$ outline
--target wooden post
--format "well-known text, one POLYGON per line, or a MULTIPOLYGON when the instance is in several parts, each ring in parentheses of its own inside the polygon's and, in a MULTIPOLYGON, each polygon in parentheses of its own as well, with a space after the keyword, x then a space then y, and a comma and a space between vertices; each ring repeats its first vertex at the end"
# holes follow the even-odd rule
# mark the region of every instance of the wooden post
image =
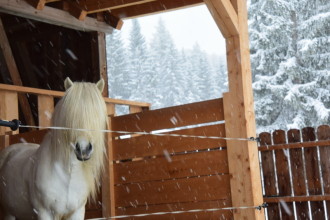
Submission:
POLYGON ((106 50, 105 33, 99 32, 94 32, 93 34, 93 38, 96 41, 92 43, 92 56, 94 57, 93 62, 93 72, 95 76, 98 75, 102 78, 103 78, 105 82, 105 86, 102 94, 104 97, 108 97, 108 84, 107 69, 106 50))
MULTIPOLYGON (((107 133, 106 157, 105 166, 105 171, 103 175, 102 176, 102 213, 103 217, 108 218, 115 215, 115 208, 114 181, 113 159, 113 157, 112 148, 113 150, 112 143, 112 137, 111 133, 107 133)), ((108 102, 107 107, 107 112, 109 116, 114 116, 115 114, 115 105, 113 104, 109 104, 108 102)), ((109 117, 109 124, 108 129, 110 130, 112 129, 111 124, 111 117, 109 117)))
MULTIPOLYGON (((0 119, 5 120, 19 119, 18 110, 18 96, 16 92, 5 91, 1 91, 0 89, 0 119)), ((11 131, 11 129, 7 127, 4 127, 0 126, 0 135, 5 135, 6 133, 11 131)), ((18 132, 18 130, 13 133, 17 134, 18 132)))
POLYGON ((54 99, 52 96, 42 95, 38 95, 38 112, 39 126, 47 127, 51 126, 51 120, 52 114, 54 111, 54 99))
MULTIPOLYGON (((256 133, 252 84, 250 61, 249 44, 247 20, 247 6, 245 0, 210 0, 205 1, 211 11, 213 16, 222 33, 225 33, 227 52, 227 61, 229 88, 229 92, 224 94, 224 108, 226 127, 226 136, 232 138, 243 138, 256 137, 256 133), (236 26, 233 18, 235 18, 231 9, 232 7, 236 10, 238 26, 236 26), (232 19, 219 19, 219 15, 230 14, 232 19), (237 34, 235 27, 239 28, 237 34), (232 4, 229 7, 228 3, 232 4)), ((232 204, 234 207, 257 206, 261 205, 263 201, 260 172, 257 144, 252 141, 247 141, 229 140, 227 144, 229 171, 232 178, 230 182, 231 188, 232 204)), ((257 219, 265 219, 264 210, 248 209, 238 209, 234 211, 234 219, 246 219, 250 220, 257 219)))

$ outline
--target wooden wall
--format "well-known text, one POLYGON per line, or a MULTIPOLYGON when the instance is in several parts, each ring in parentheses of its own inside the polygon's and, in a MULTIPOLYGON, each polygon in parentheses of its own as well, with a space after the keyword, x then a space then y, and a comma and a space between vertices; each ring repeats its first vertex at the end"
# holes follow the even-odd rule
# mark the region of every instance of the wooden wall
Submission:
MULTIPOLYGON (((83 32, 31 20, 6 14, 0 14, 1 41, 0 60, 0 83, 51 90, 63 91, 64 87, 63 83, 65 78, 69 77, 74 81, 82 81, 95 82, 99 80, 101 75, 106 79, 105 35, 97 32, 83 32)), ((38 107, 36 98, 28 96, 19 96, 19 118, 24 124, 34 125, 38 125, 38 107)), ((106 87, 104 95, 107 96, 107 85, 106 87)), ((13 118, 5 118, 10 121, 13 118)))

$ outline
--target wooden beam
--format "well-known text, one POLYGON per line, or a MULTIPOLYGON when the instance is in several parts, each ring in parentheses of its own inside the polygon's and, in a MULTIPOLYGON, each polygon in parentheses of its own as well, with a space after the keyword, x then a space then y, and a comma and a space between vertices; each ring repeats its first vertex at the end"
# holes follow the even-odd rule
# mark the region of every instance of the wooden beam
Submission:
MULTIPOLYGON (((16 86, 4 84, 0 84, 0 91, 8 91, 20 93, 26 93, 38 95, 45 95, 57 97, 62 97, 64 94, 64 92, 48 90, 32 88, 28 87, 16 86)), ((148 108, 152 105, 149 103, 141 102, 125 100, 109 98, 104 97, 105 102, 108 103, 123 105, 128 105, 139 106, 143 107, 148 108)))
MULTIPOLYGON (((64 2, 63 0, 63 10, 67 11, 69 14, 81 21, 85 20, 88 14, 94 13, 96 12, 91 12, 87 11, 85 7, 74 1, 65 0, 64 2)), ((113 15, 108 11, 104 11, 108 9, 104 9, 102 13, 98 13, 97 16, 96 20, 100 22, 103 22, 109 25, 114 28, 119 30, 122 28, 123 22, 122 20, 117 17, 113 15), (99 14, 102 14, 102 19, 98 19, 100 18, 99 14)))
POLYGON ((109 10, 111 10, 121 8, 138 5, 143 4, 150 2, 157 1, 155 0, 111 0, 113 1, 105 0, 92 1, 86 0, 81 0, 73 3, 83 10, 85 10, 88 14, 93 13, 109 10))
MULTIPOLYGON (((16 92, 8 91, 0 91, 0 119, 3 120, 7 120, 18 119, 19 114, 18 113, 18 97, 16 92)), ((7 127, 0 126, 0 136, 4 135, 8 132, 12 130, 11 129, 7 127)), ((15 131, 15 133, 18 133, 18 131, 15 131)))
POLYGON ((77 4, 76 2, 71 2, 73 1, 66 0, 65 3, 65 10, 67 10, 70 14, 76 18, 81 21, 85 20, 85 19, 87 15, 87 11, 82 8, 78 5, 77 4))
POLYGON ((108 83, 107 68, 106 49, 105 34, 100 32, 94 32, 93 35, 94 42, 92 44, 92 54, 94 58, 93 61, 93 71, 94 75, 99 75, 98 79, 102 78, 105 82, 104 90, 102 95, 105 97, 108 97, 108 83))
MULTIPOLYGON (((116 214, 115 201, 115 187, 114 183, 115 177, 114 173, 113 158, 114 158, 113 153, 113 148, 112 146, 113 142, 113 138, 110 133, 107 133, 107 139, 105 165, 105 170, 102 176, 102 211, 103 217, 108 218, 111 216, 115 216, 116 214)), ((115 106, 111 104, 107 104, 107 114, 110 115, 115 115, 115 106)), ((108 129, 112 130, 111 123, 111 116, 110 118, 109 125, 108 129)))
POLYGON ((27 2, 32 6, 38 10, 42 10, 45 6, 46 2, 46 0, 26 0, 26 2, 27 2))
POLYGON ((225 38, 232 36, 238 35, 239 31, 238 26, 238 19, 237 14, 233 6, 230 1, 231 0, 204 0, 208 8, 216 23, 222 34, 225 38))
POLYGON ((95 18, 86 17, 84 21, 77 20, 76 18, 71 16, 68 12, 54 8, 46 6, 40 11, 33 7, 23 0, 14 0, 16 1, 8 0, 0 0, 0 12, 2 12, 35 20, 47 23, 82 31, 95 31, 107 33, 111 34, 114 29, 104 22, 97 21, 95 18))
MULTIPOLYGON (((246 1, 242 0, 235 0, 237 6, 238 16, 238 27, 239 34, 226 38, 227 54, 227 61, 229 88, 229 92, 224 94, 224 106, 225 114, 226 136, 229 138, 243 138, 256 137, 256 131, 252 85, 252 80, 250 62, 249 45, 247 19, 247 10, 246 1)), ((227 140, 227 147, 229 171, 232 177, 231 184, 232 205, 235 207, 250 206, 258 206, 263 203, 263 199, 257 146, 256 142, 249 141, 227 140)), ((234 212, 234 219, 246 219, 253 220, 265 219, 264 210, 246 209, 242 210, 238 210, 234 212)), ((219 2, 222 0, 216 0, 219 2)))
POLYGON ((52 115, 54 111, 54 97, 50 96, 40 95, 38 97, 38 112, 39 126, 47 127, 51 126, 51 121, 52 115))
POLYGON ((135 18, 137 17, 154 14, 161 12, 170 11, 199 5, 203 4, 203 0, 175 0, 177 1, 169 0, 157 0, 159 1, 154 1, 142 4, 131 6, 130 6, 123 8, 119 8, 111 10, 111 13, 121 19, 135 18))
POLYGON ((260 151, 267 151, 276 150, 291 149, 302 148, 315 147, 330 146, 330 140, 322 140, 320 141, 316 141, 302 142, 286 144, 267 145, 261 146, 257 149, 260 151))
POLYGON ((329 201, 330 199, 330 195, 312 195, 310 196, 293 196, 275 197, 264 197, 264 202, 269 203, 278 203, 282 201, 283 202, 289 202, 287 203, 294 202, 299 202, 316 201, 325 201, 323 200, 329 201))
POLYGON ((104 11, 106 12, 103 12, 104 21, 108 24, 114 28, 118 30, 121 30, 122 27, 124 22, 120 19, 112 14, 108 11, 104 11))
MULTIPOLYGON (((22 83, 20 75, 10 46, 1 18, 0 19, 0 46, 2 50, 7 66, 11 78, 14 85, 22 86, 22 83)), ((22 94, 18 94, 18 98, 24 117, 27 124, 30 125, 34 126, 35 124, 33 116, 30 105, 26 96, 22 94)))

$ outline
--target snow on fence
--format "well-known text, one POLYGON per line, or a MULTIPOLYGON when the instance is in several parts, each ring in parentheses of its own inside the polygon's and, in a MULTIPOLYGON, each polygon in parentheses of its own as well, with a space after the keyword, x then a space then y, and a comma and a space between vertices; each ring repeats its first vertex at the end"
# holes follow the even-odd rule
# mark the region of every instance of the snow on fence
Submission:
POLYGON ((315 129, 311 127, 304 128, 300 130, 292 129, 286 132, 282 130, 275 130, 272 134, 264 132, 259 135, 261 139, 261 146, 259 146, 261 169, 263 179, 264 199, 269 205, 266 212, 269 220, 274 219, 329 219, 330 213, 330 127, 327 125, 323 125, 315 129))

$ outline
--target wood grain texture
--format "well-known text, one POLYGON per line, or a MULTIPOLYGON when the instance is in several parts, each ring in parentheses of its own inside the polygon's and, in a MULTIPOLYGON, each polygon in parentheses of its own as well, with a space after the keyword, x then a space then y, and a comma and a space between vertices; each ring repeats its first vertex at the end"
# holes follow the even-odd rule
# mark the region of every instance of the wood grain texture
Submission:
MULTIPOLYGON (((187 151, 193 151, 197 150, 217 148, 226 146, 225 140, 221 139, 205 139, 195 138, 181 137, 163 136, 144 135, 125 139, 117 139, 113 141, 114 160, 119 160, 143 157, 159 155, 164 155, 165 149, 169 154, 187 151)), ((210 136, 225 137, 225 131, 224 124, 220 124, 216 125, 213 125, 187 129, 170 132, 168 133, 171 134, 200 136, 210 136)))
MULTIPOLYGON (((215 208, 231 207, 231 203, 230 200, 216 200, 214 201, 208 201, 180 203, 176 203, 157 205, 148 205, 132 207, 124 207, 118 208, 118 215, 131 215, 145 213, 167 212, 192 210, 199 209, 211 209, 215 208)), ((229 220, 233 219, 233 215, 231 209, 226 211, 199 212, 194 213, 172 214, 147 216, 139 219, 164 219, 164 220, 169 219, 183 219, 181 220, 188 219, 216 219, 229 220)))
MULTIPOLYGON (((8 120, 8 121, 19 118, 18 107, 18 96, 16 92, 6 91, 1 91, 0 89, 0 119, 3 120, 8 120)), ((0 126, 0 135, 4 135, 7 133, 5 132, 9 132, 12 130, 8 127, 6 127, 0 126)), ((18 130, 14 132, 14 133, 18 133, 18 130)))
MULTIPOLYGON (((278 195, 277 191, 275 174, 275 162, 273 158, 273 151, 263 151, 265 152, 261 152, 261 159, 262 163, 261 165, 263 173, 263 177, 265 193, 265 196, 276 196, 278 195)), ((268 208, 267 209, 267 214, 270 220, 271 219, 279 219, 280 217, 280 210, 278 204, 269 204, 268 208)), ((272 144, 272 138, 270 133, 264 132, 259 135, 260 140, 260 144, 264 146, 267 146, 272 144)))
POLYGON ((38 114, 39 126, 43 126, 46 127, 51 126, 51 121, 52 115, 54 111, 54 98, 51 96, 39 95, 38 98, 38 114))
MULTIPOLYGON (((305 160, 306 164, 305 165, 307 182, 308 186, 307 189, 310 195, 318 195, 322 194, 320 175, 319 170, 320 168, 318 163, 317 148, 305 148, 304 151, 305 160)), ((323 202, 311 202, 311 214, 313 218, 318 219, 325 219, 324 209, 323 202)), ((311 127, 307 127, 302 129, 302 137, 303 141, 315 141, 316 139, 315 129, 311 127)))
POLYGON ((223 104, 222 99, 216 99, 207 101, 200 102, 178 106, 171 107, 155 110, 151 110, 146 112, 126 115, 115 117, 112 120, 112 125, 113 129, 121 131, 128 131, 132 132, 145 131, 149 131, 172 128, 180 127, 184 126, 211 122, 220 121, 224 119, 223 112, 223 104))
POLYGON ((239 31, 238 26, 238 19, 237 14, 233 6, 230 1, 231 0, 204 0, 204 1, 210 12, 213 18, 221 32, 224 37, 227 38, 238 35, 239 31))
POLYGON ((152 158, 138 161, 134 161, 114 164, 115 174, 115 184, 131 183, 138 182, 143 182, 157 180, 192 177, 219 174, 228 174, 227 154, 226 150, 217 151, 199 152, 186 154, 163 157, 152 158))
MULTIPOLYGON (((288 196, 292 195, 291 190, 290 174, 289 165, 290 149, 285 149, 287 150, 279 150, 275 151, 275 155, 277 174, 278 188, 279 192, 279 196, 288 196)), ((274 144, 282 144, 286 143, 286 132, 283 130, 277 130, 273 132, 273 140, 274 144)), ((287 209, 285 209, 282 204, 281 207, 281 215, 282 219, 290 219, 293 215, 294 211, 293 210, 293 204, 291 203, 286 203, 287 207, 287 209)))
MULTIPOLYGON (((37 95, 43 95, 57 97, 62 97, 64 96, 64 92, 58 91, 49 90, 33 88, 29 87, 17 86, 4 84, 0 84, 0 91, 7 91, 21 93, 25 93, 37 95)), ((105 102, 107 103, 125 105, 141 106, 143 108, 148 108, 150 107, 150 103, 132 101, 128 100, 115 99, 111 98, 104 97, 105 102)))
POLYGON ((10 145, 18 143, 31 143, 40 144, 42 141, 44 137, 49 131, 48 129, 42 129, 44 130, 39 130, 23 133, 14 135, 10 135, 9 139, 10 145))
POLYGON ((30 5, 24 0, 18 0, 14 1, 10 0, 0 0, 0 11, 6 13, 31 19, 43 22, 77 30, 82 31, 97 31, 106 33, 111 34, 114 29, 104 22, 97 21, 96 19, 88 17, 87 16, 83 22, 70 15, 68 12, 58 9, 47 6, 44 7, 43 10, 39 10, 30 5))
POLYGON ((148 182, 130 184, 118 185, 115 187, 116 207, 123 207, 149 204, 147 205, 157 204, 176 203, 185 202, 204 201, 213 200, 230 199, 229 175, 217 175, 204 177, 178 179, 162 181, 148 182))
MULTIPOLYGON (((330 143, 328 146, 319 148, 320 152, 320 162, 322 173, 324 192, 327 196, 328 195, 330 194, 330 159, 329 161, 330 155, 330 143)), ((317 128, 317 137, 319 141, 326 140, 330 140, 330 126, 328 125, 324 125, 317 128)), ((326 202, 327 212, 328 217, 330 214, 330 200, 326 202)))
MULTIPOLYGON (((292 172, 293 190, 294 196, 302 196, 306 195, 306 185, 304 171, 303 153, 302 148, 293 148, 295 149, 290 149, 291 167, 292 172)), ((297 202, 295 203, 296 207, 296 212, 298 219, 302 219, 307 218, 305 217, 309 215, 308 203, 306 202, 297 202)), ((299 142, 301 141, 301 137, 300 132, 298 129, 292 129, 287 132, 288 143, 292 143, 299 142)))

